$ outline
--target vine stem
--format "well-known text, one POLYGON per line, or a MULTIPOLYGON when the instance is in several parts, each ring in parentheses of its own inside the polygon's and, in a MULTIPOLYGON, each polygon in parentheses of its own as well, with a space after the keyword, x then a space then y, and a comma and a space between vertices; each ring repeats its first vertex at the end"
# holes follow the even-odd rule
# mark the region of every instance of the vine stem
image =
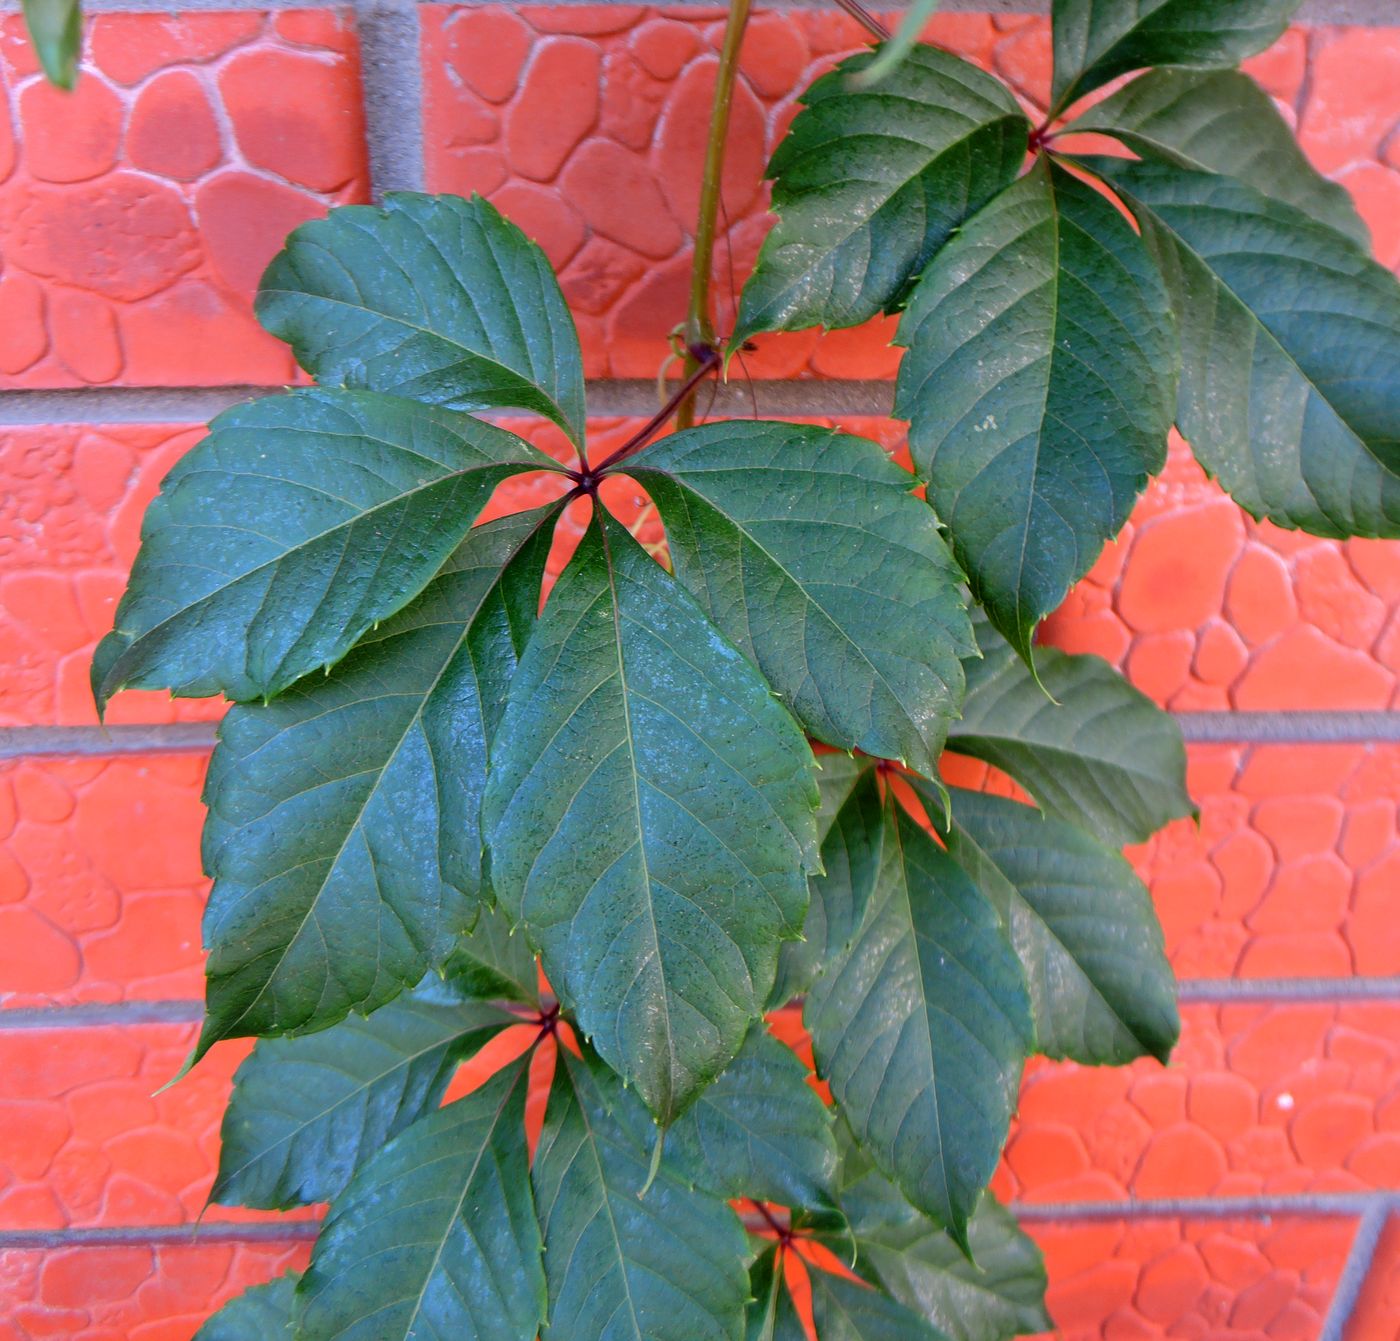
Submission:
POLYGON ((587 490, 605 471, 644 448, 667 421, 688 398, 692 398, 697 387, 709 372, 719 365, 719 353, 711 345, 698 348, 694 356, 695 368, 670 396, 653 417, 616 450, 586 472, 566 472, 587 490))
MULTIPOLYGON (((715 239, 722 188, 722 176, 734 86, 737 75, 739 55, 750 12, 750 0, 731 0, 717 75, 703 169, 685 337, 686 353, 683 376, 688 380, 701 365, 696 351, 715 348, 715 334, 710 314, 710 290, 715 239)), ((676 418, 678 430, 693 426, 695 418, 695 397, 693 386, 678 404, 676 418)))

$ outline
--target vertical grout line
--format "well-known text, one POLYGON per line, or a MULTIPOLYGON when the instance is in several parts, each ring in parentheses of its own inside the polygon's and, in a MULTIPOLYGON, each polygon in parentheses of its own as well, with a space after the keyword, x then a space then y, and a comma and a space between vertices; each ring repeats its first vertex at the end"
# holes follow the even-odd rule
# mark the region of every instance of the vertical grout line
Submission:
POLYGON ((362 87, 373 199, 380 200, 386 191, 421 191, 423 187, 423 136, 420 22, 416 0, 357 0, 356 8, 361 52, 362 87))
POLYGON ((1343 1341, 1347 1327, 1371 1269, 1378 1244, 1387 1221, 1394 1208, 1391 1198, 1381 1196, 1367 1211, 1360 1221, 1320 1333, 1319 1341, 1343 1341))

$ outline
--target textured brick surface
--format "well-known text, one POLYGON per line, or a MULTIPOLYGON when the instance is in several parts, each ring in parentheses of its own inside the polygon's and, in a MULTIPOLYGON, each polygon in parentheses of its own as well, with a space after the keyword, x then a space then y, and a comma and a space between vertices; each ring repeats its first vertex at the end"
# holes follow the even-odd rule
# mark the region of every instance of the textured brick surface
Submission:
MULTIPOLYGON (((1394 912, 1400 869, 1396 808, 1400 790, 1400 746, 1213 746, 1190 747, 1190 782, 1203 814, 1200 826, 1183 820, 1131 855, 1152 889, 1177 974, 1190 978, 1400 975, 1400 922, 1394 912)), ((0 998, 9 1006, 81 1001, 192 997, 200 993, 199 919, 206 885, 199 868, 200 789, 205 761, 200 755, 19 761, 0 768, 0 998)), ((982 786, 985 768, 950 764, 952 781, 982 786)))
MULTIPOLYGON (((1176 444, 1167 470, 1148 490, 1124 531, 1044 629, 1047 642, 1105 656, 1162 705, 1178 710, 1376 709, 1400 706, 1400 548, 1392 542, 1323 540, 1250 521, 1176 444)), ((95 722, 87 676, 93 647, 108 627, 138 542, 141 515, 165 471, 199 439, 198 428, 119 426, 0 429, 0 724, 95 722)), ((219 714, 218 706, 130 692, 115 699, 109 720, 119 723, 201 719, 219 714)), ((839 427, 877 439, 908 464, 901 426, 896 421, 855 416, 840 420, 839 427)), ((558 494, 558 481, 533 477, 504 489, 491 510, 534 505, 558 494)), ((635 420, 594 420, 590 428, 593 456, 600 459, 639 425, 635 420)), ((562 460, 568 454, 558 429, 514 424, 562 460)), ((647 505, 637 486, 618 484, 609 499, 635 511, 647 505)))
POLYGON ((210 1313, 248 1286, 265 1282, 290 1269, 302 1269, 309 1257, 308 1244, 209 1243, 192 1240, 190 1244, 134 1247, 80 1246, 46 1252, 35 1250, 0 1250, 0 1296, 6 1307, 0 1318, 0 1341, 162 1341, 187 1341, 210 1313))
POLYGON ((1357 1191, 1400 1186, 1400 1005, 1313 1005, 1186 1006, 1183 1010, 1183 1036, 1168 1068, 1147 1060, 1125 1068, 1096 1068, 1037 1060, 1029 1065, 1011 1141, 995 1185, 1000 1193, 1029 1201, 1073 1201, 1357 1191))
MULTIPOLYGON (((668 334, 685 313, 696 188, 723 19, 721 10, 616 6, 479 8, 423 7, 426 169, 430 190, 480 191, 537 237, 558 267, 581 326, 590 375, 650 376, 666 352, 668 334)), ((1296 29, 1248 65, 1291 119, 1304 125, 1303 143, 1322 168, 1348 184, 1376 233, 1378 253, 1387 264, 1400 264, 1400 162, 1393 145, 1400 109, 1394 90, 1400 38, 1390 33, 1296 29)), ((718 259, 721 330, 732 320, 729 267, 741 282, 768 226, 762 166, 795 112, 795 97, 813 76, 864 45, 863 29, 835 12, 760 13, 748 39, 732 116, 723 205, 731 229, 718 259)), ((1043 109, 1049 82, 1049 34, 1045 20, 1013 15, 948 14, 934 18, 927 36, 1006 79, 1030 109, 1043 109)), ((898 357, 887 345, 893 323, 884 321, 819 341, 814 333, 761 337, 747 365, 758 376, 891 377, 898 357)))
POLYGON ((334 204, 364 198, 366 170, 356 42, 336 10, 276 13, 104 14, 90 20, 86 67, 72 97, 56 92, 39 77, 18 15, 0 19, 0 232, 4 238, 4 266, 0 286, 0 386, 163 385, 285 382, 294 370, 287 350, 256 327, 249 304, 256 280, 290 228, 334 204))
POLYGON ((1343 1219, 1306 1220, 1286 1217, 1269 1220, 1159 1220, 1026 1226, 1045 1252, 1050 1281, 1047 1303, 1065 1341, 1145 1341, 1158 1337, 1207 1338, 1231 1341, 1315 1341, 1354 1232, 1354 1221, 1343 1219))
POLYGON ((1392 1215, 1388 1220, 1377 1244, 1372 1266, 1359 1297, 1346 1334, 1346 1341, 1391 1341, 1400 1336, 1400 1215, 1392 1215))

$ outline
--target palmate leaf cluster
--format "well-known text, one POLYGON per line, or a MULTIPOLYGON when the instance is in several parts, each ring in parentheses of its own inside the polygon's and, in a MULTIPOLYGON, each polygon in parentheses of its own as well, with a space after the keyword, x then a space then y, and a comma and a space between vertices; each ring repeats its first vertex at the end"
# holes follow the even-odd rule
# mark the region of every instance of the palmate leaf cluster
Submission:
POLYGON ((1311 173, 1266 96, 1229 66, 1274 39, 1294 6, 1274 0, 1055 0, 1055 109, 1147 65, 1082 119, 1137 156, 1080 161, 1049 151, 1004 86, 928 45, 874 68, 863 54, 815 83, 771 166, 777 221, 743 295, 736 337, 900 314, 897 413, 909 421, 913 479, 871 442, 824 428, 765 421, 712 422, 589 464, 580 344, 542 252, 484 201, 402 194, 298 228, 264 277, 257 313, 319 384, 229 410, 170 475, 147 516, 133 581, 93 667, 98 702, 129 686, 231 698, 206 784, 208 1008, 192 1063, 224 1038, 259 1039, 235 1080, 213 1200, 267 1209, 330 1203, 307 1273, 245 1294, 208 1323, 204 1337, 610 1341, 796 1341, 803 1329, 786 1286, 790 1249, 744 1232, 765 1212, 851 1267, 810 1271, 812 1309, 822 1341, 995 1340, 1047 1327, 1039 1254, 987 1192, 1031 1053, 1106 1065, 1168 1055, 1179 1028, 1171 975, 1148 894, 1117 850, 1191 811, 1178 729, 1101 660, 1033 647, 1034 630, 1122 525, 1176 427, 1251 512, 1326 534, 1395 534, 1400 288, 1371 259, 1346 198, 1311 173), (552 1076, 536 1149, 526 1136, 531 1054, 444 1105, 457 1066, 524 1022, 552 1076), (597 498, 598 482, 621 471, 652 497, 665 527, 668 563, 657 563, 597 498), (762 1017, 799 997, 829 1107, 762 1017), (503 482, 539 471, 557 476, 559 502, 479 522, 503 482), (1018 786, 1014 797, 944 787, 944 749, 985 762, 1018 786), (563 430, 578 456, 567 468, 486 416, 535 414, 563 430), (567 496, 592 495, 587 531, 551 586, 545 574, 567 496))

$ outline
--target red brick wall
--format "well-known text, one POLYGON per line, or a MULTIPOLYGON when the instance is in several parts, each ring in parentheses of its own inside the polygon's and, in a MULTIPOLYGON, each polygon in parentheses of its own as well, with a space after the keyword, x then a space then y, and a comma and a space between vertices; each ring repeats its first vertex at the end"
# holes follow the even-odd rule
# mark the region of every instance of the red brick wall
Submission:
MULTIPOLYGON (((44 86, 14 16, 0 18, 0 596, 0 1341, 178 1341, 229 1294, 305 1258, 309 1225, 217 1208, 191 1238, 215 1164, 219 1115, 241 1046, 225 1045, 176 1088, 154 1095, 186 1054, 200 1006, 198 800, 213 707, 128 693, 99 730, 85 685, 89 653, 110 621, 147 499, 210 414, 246 389, 294 376, 286 350, 256 329, 248 304, 258 274, 288 228, 328 207, 390 186, 482 192, 539 238, 556 264, 582 330, 600 438, 620 436, 650 405, 649 379, 683 310, 697 175, 723 9, 585 5, 456 7, 378 9, 98 13, 90 22, 85 74, 72 100, 44 86)), ((1033 1063, 998 1185, 1047 1252, 1053 1315, 1070 1337, 1311 1338, 1392 1339, 1400 1328, 1400 1225, 1387 1219, 1400 1174, 1400 544, 1322 541, 1247 521, 1178 447, 1125 530, 1051 624, 1056 643, 1105 655, 1184 722, 1201 824, 1179 823, 1131 855, 1152 886, 1187 1005, 1174 1064, 1111 1070, 1033 1063)), ((1324 26, 1365 6, 1327 0, 1250 67, 1296 122, 1313 161, 1353 191, 1387 265, 1400 265, 1400 6, 1391 27, 1324 26)), ((762 12, 752 22, 736 104, 725 198, 735 272, 741 278, 766 227, 761 167, 811 76, 862 40, 848 20, 816 8, 762 12)), ((833 335, 766 338, 747 364, 767 411, 839 423, 900 448, 898 426, 883 418, 894 361, 883 326, 833 335)), ((934 21, 933 38, 1004 76, 1029 104, 1042 105, 1049 77, 1046 21, 1022 14, 953 12, 934 21)), ((646 500, 620 485, 642 531, 657 534, 646 500)))

